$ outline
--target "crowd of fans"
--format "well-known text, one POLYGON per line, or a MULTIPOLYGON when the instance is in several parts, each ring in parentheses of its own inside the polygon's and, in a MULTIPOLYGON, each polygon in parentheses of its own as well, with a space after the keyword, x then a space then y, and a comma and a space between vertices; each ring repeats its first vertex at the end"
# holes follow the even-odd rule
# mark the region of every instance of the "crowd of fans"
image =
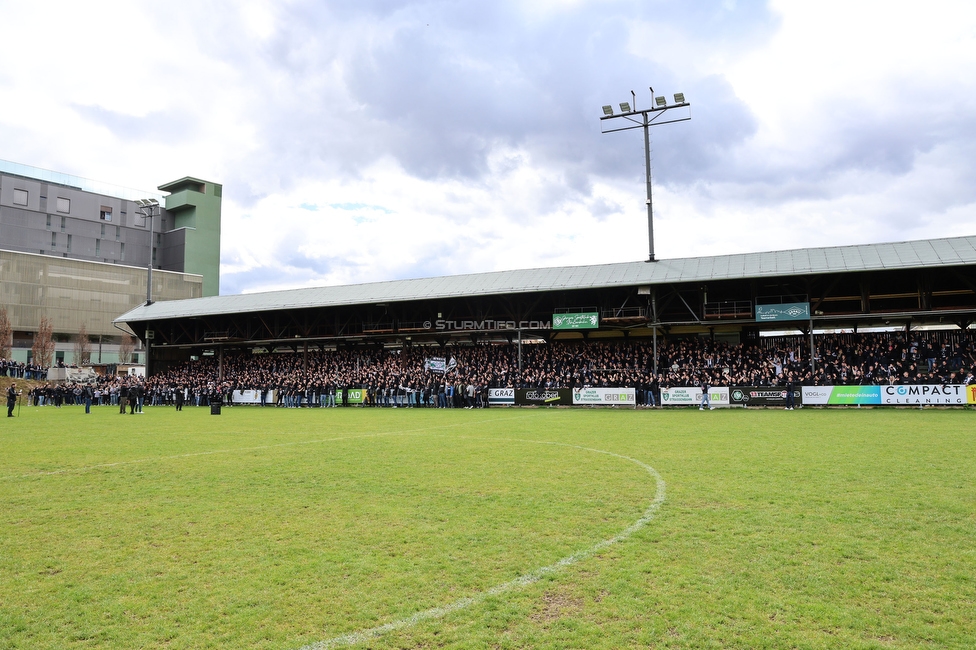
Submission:
MULTIPOLYGON (((203 406, 216 400, 228 404, 234 391, 255 391, 263 404, 287 407, 310 406, 339 406, 349 403, 349 390, 359 390, 366 406, 479 407, 487 405, 488 388, 524 388, 635 387, 641 404, 660 403, 660 388, 702 385, 727 386, 910 384, 973 384, 976 348, 967 331, 951 332, 816 335, 814 364, 811 369, 809 339, 789 336, 736 345, 702 337, 660 341, 656 374, 651 341, 571 342, 523 345, 520 361, 516 345, 483 345, 462 347, 324 351, 253 354, 249 352, 197 359, 143 380, 131 378, 100 377, 88 397, 95 404, 118 404, 135 384, 148 405, 183 403, 203 406), (448 372, 436 372, 426 363, 432 356, 452 359, 448 372)), ((69 404, 78 399, 78 386, 48 386, 34 390, 35 403, 69 404)))
POLYGON ((0 377, 8 377, 17 379, 40 380, 46 378, 47 373, 47 369, 40 366, 27 363, 23 363, 7 359, 0 358, 0 377))

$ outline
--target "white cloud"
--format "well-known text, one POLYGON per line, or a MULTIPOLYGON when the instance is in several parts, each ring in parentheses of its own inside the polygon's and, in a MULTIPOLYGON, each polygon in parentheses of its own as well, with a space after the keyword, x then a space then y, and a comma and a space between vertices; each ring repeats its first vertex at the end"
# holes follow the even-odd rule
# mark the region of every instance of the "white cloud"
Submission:
POLYGON ((188 174, 224 183, 223 287, 237 291, 542 266, 645 259, 648 251, 640 132, 600 135, 599 106, 637 93, 640 107, 651 84, 663 95, 682 89, 693 103, 693 121, 654 131, 655 250, 659 258, 974 233, 976 201, 970 180, 976 170, 976 95, 970 70, 976 63, 976 11, 970 3, 935 2, 913 11, 898 3, 647 3, 634 1, 462 4, 449 2, 332 3, 251 1, 243 3, 3 3, 5 24, 29 27, 5 32, 0 58, 13 63, 0 72, 2 158, 146 190, 188 174))

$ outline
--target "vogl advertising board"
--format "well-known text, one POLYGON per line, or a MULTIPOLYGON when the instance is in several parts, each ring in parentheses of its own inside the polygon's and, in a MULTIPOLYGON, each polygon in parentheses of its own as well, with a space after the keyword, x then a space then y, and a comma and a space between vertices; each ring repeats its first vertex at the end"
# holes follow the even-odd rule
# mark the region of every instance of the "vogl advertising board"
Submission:
POLYGON ((801 388, 802 400, 803 405, 881 405, 881 394, 878 386, 869 385, 867 386, 805 386, 801 388))

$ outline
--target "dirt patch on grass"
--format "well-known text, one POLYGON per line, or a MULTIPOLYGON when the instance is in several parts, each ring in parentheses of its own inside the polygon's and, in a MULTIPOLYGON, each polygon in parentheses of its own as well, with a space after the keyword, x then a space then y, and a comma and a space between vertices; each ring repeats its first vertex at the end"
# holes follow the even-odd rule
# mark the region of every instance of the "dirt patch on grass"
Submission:
POLYGON ((542 600, 542 607, 531 617, 534 621, 544 623, 556 620, 560 618, 577 614, 581 612, 583 607, 583 599, 560 591, 548 591, 544 593, 542 600))

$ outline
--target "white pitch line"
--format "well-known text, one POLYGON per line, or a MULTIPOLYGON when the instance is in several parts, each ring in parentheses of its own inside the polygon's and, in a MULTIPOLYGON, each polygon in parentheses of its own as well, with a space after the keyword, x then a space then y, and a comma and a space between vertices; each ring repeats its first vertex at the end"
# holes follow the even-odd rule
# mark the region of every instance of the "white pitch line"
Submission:
MULTIPOLYGON (((203 451, 177 455, 153 457, 99 464, 87 466, 66 468, 44 472, 35 472, 17 475, 11 475, 0 477, 0 481, 51 476, 73 473, 79 473, 92 470, 162 461, 211 455, 264 450, 292 446, 316 444, 330 442, 422 433, 435 429, 450 428, 456 428, 458 423, 438 425, 415 429, 381 432, 369 434, 343 436, 322 439, 288 442, 269 445, 203 451)), ((507 418, 495 418, 461 423, 462 426, 517 419, 509 417, 507 418)))
POLYGON ((632 462, 646 470, 656 480, 656 492, 655 497, 639 519, 613 537, 599 542, 593 546, 563 558, 552 564, 535 570, 472 596, 460 599, 446 605, 421 611, 405 618, 372 628, 338 636, 304 646, 299 650, 324 650, 355 645, 371 640, 394 631, 410 627, 423 621, 441 618, 451 613, 479 604, 486 599, 535 582, 550 574, 590 557, 605 548, 625 540, 649 523, 665 500, 666 485, 660 474, 652 467, 636 459, 608 451, 556 442, 495 438, 494 440, 503 440, 568 447, 611 456, 632 462))

